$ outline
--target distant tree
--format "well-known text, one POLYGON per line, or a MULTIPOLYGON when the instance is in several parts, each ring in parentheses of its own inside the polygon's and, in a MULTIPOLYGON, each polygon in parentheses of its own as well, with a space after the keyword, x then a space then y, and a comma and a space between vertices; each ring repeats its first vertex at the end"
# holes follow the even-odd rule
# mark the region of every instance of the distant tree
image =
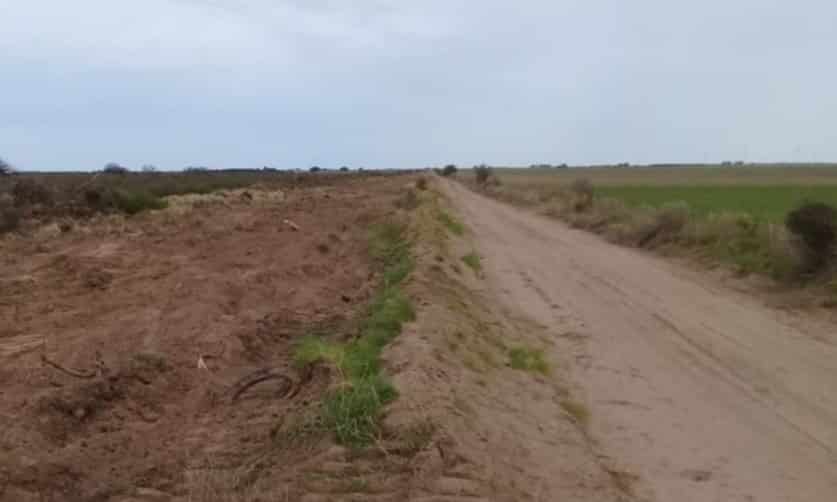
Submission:
POLYGON ((339 170, 342 172, 347 172, 351 169, 350 168, 346 166, 342 166, 339 170))
POLYGON ((199 173, 208 172, 210 168, 203 166, 189 166, 184 169, 184 172, 191 173, 199 173))
POLYGON ((158 170, 156 166, 152 164, 146 164, 141 167, 141 171, 145 173, 152 173, 157 171, 158 170))
POLYGON ((569 167, 568 164, 564 163, 563 163, 559 165, 554 166, 556 167, 555 168, 563 169, 567 169, 569 167))
POLYGON ((457 173, 458 169, 455 164, 449 164, 444 167, 440 173, 444 176, 449 176, 453 175, 457 173))
POLYGON ((103 172, 109 174, 125 174, 129 172, 128 168, 114 162, 109 162, 104 167, 103 172))
POLYGON ((2 176, 11 175, 14 171, 14 170, 13 166, 6 161, 4 159, 0 158, 0 176, 2 176))
POLYGON ((312 166, 309 170, 309 172, 314 173, 319 172, 323 169, 321 167, 317 166, 312 166))

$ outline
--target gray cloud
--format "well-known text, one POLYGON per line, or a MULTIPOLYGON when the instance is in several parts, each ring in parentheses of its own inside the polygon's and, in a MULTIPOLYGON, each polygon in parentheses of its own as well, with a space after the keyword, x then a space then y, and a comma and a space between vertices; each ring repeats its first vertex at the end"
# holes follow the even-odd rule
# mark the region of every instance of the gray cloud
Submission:
POLYGON ((0 95, 0 154, 25 168, 95 168, 112 159, 134 166, 150 161, 172 169, 193 163, 235 167, 270 165, 300 167, 312 164, 381 167, 419 166, 447 162, 469 163, 715 161, 727 159, 768 160, 832 160, 837 158, 837 136, 829 122, 837 110, 837 75, 829 63, 837 42, 833 24, 837 9, 830 1, 785 2, 761 0, 682 2, 650 0, 525 1, 396 1, 147 0, 143 2, 0 0, 4 30, 0 43, 3 91, 0 95))

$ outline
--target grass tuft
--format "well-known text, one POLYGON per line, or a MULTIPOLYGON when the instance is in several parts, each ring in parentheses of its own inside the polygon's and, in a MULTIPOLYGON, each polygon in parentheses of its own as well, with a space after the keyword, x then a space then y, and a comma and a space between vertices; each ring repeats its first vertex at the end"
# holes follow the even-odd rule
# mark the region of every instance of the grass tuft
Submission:
POLYGON ((590 416, 590 410, 582 403, 568 399, 566 399, 561 401, 562 408, 579 424, 585 427, 589 426, 590 416))
POLYGON ((341 367, 345 356, 345 352, 342 346, 329 343, 317 336, 309 335, 302 338, 297 344, 293 356, 294 363, 299 367, 302 367, 320 362, 326 362, 334 364, 337 367, 341 367))
POLYGON ((334 432, 336 440, 341 444, 353 447, 362 447, 372 443, 377 436, 378 424, 383 406, 397 397, 397 393, 394 387, 380 375, 376 374, 368 377, 351 379, 345 388, 332 392, 325 400, 322 411, 324 427, 334 432))
POLYGON ((464 235, 465 231, 465 228, 463 224, 457 220, 453 218, 450 214, 445 211, 440 209, 437 216, 439 220, 449 231, 455 235, 460 236, 464 235))
POLYGON ((383 406, 397 397, 397 391, 381 373, 381 355, 386 345, 399 334, 404 323, 415 319, 415 312, 410 300, 403 292, 400 286, 414 268, 404 225, 386 223, 373 228, 369 239, 370 253, 383 267, 384 282, 383 287, 371 304, 367 313, 361 324, 360 337, 346 344, 334 344, 315 336, 304 337, 297 345, 294 354, 295 363, 302 366, 319 362, 327 362, 337 367, 345 379, 342 386, 328 395, 324 401, 321 413, 323 425, 334 434, 337 441, 341 444, 353 447, 362 447, 371 443, 377 435, 383 406))
POLYGON ((540 373, 545 375, 550 373, 550 369, 549 365, 545 359, 543 351, 539 349, 530 349, 522 347, 516 347, 509 350, 510 366, 515 369, 540 373))
POLYGON ((478 273, 482 270, 481 257, 474 252, 472 252, 462 256, 461 260, 476 273, 478 273))

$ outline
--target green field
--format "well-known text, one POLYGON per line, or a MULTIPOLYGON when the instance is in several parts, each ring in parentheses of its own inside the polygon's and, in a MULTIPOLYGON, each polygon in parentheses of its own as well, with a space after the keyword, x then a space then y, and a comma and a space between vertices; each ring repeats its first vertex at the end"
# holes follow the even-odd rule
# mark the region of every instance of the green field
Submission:
POLYGON ((496 173, 506 187, 516 189, 542 191, 568 186, 576 179, 585 178, 593 182, 597 196, 619 199, 632 206, 646 205, 656 207, 679 201, 686 202, 693 213, 700 215, 724 212, 743 212, 760 219, 780 222, 791 209, 806 201, 825 202, 837 206, 837 167, 752 167, 610 168, 534 169, 496 169, 496 173))
MULTIPOLYGON (((824 185, 837 185, 837 165, 832 166, 810 166, 788 167, 761 166, 733 167, 681 167, 673 168, 645 167, 611 168, 600 167, 557 169, 496 168, 495 172, 503 181, 513 185, 546 185, 558 183, 568 183, 579 178, 589 179, 597 186, 615 186, 638 185, 642 186, 715 185, 752 185, 756 186, 775 185, 819 186, 824 185)), ((463 169, 465 175, 470 175, 471 170, 463 169)))
POLYGON ((683 201, 687 203, 691 211, 700 215, 704 215, 721 212, 738 212, 747 213, 757 218, 778 222, 782 221, 788 212, 804 202, 811 201, 824 202, 837 206, 837 185, 803 186, 789 184, 785 185, 756 186, 750 185, 701 185, 687 186, 667 185, 647 186, 601 186, 596 188, 596 196, 613 197, 633 206, 647 205, 657 207, 669 203, 683 201))

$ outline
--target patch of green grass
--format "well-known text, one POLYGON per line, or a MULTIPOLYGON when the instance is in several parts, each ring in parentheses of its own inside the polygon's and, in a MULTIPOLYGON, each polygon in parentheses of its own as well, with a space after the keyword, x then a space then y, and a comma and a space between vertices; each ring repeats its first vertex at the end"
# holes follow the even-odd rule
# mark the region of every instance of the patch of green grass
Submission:
POLYGON ((472 252, 462 256, 461 260, 476 273, 478 273, 482 270, 481 257, 474 252, 472 252))
POLYGON ((364 447, 375 440, 378 429, 378 424, 384 405, 393 400, 397 395, 395 388, 379 374, 367 377, 350 379, 344 388, 333 392, 324 400, 322 412, 323 423, 326 428, 334 433, 338 443, 354 447, 364 447))
POLYGON ((732 185, 653 185, 597 186, 596 190, 598 195, 619 199, 632 206, 648 205, 654 207, 660 207, 668 203, 682 201, 686 202, 694 213, 700 217, 715 213, 727 212, 746 213, 758 219, 782 223, 787 213, 805 201, 820 201, 837 206, 837 185, 774 185, 770 186, 732 185))
POLYGON ((540 373, 545 375, 550 373, 550 369, 549 365, 545 359, 543 351, 539 349, 531 349, 523 347, 516 347, 509 350, 510 366, 515 369, 540 373))
POLYGON ((440 209, 437 215, 439 220, 449 231, 455 235, 460 236, 464 235, 465 231, 465 226, 448 213, 445 211, 440 209))
POLYGON ((343 347, 339 345, 330 343, 315 335, 307 335, 300 340, 296 345, 293 355, 294 362, 297 366, 302 367, 319 362, 329 362, 340 368, 345 357, 345 351, 343 347))
POLYGON ((321 413, 324 427, 334 433, 337 441, 342 444, 354 447, 364 447, 375 439, 383 406, 398 396, 396 390, 381 374, 381 354, 387 344, 393 340, 401 331, 403 324, 415 319, 415 312, 410 300, 399 287, 412 271, 413 263, 404 226, 392 223, 387 223, 373 228, 369 239, 370 253, 383 266, 384 284, 372 302, 360 326, 360 337, 346 344, 335 344, 314 336, 305 337, 297 344, 294 356, 295 364, 304 365, 324 361, 334 365, 340 370, 345 380, 340 388, 327 396, 323 404, 321 413))
POLYGON ((385 287, 399 283, 407 277, 414 267, 414 261, 410 253, 410 244, 407 238, 405 225, 393 222, 385 222, 372 227, 369 238, 369 250, 373 258, 377 260, 383 270, 385 287))

